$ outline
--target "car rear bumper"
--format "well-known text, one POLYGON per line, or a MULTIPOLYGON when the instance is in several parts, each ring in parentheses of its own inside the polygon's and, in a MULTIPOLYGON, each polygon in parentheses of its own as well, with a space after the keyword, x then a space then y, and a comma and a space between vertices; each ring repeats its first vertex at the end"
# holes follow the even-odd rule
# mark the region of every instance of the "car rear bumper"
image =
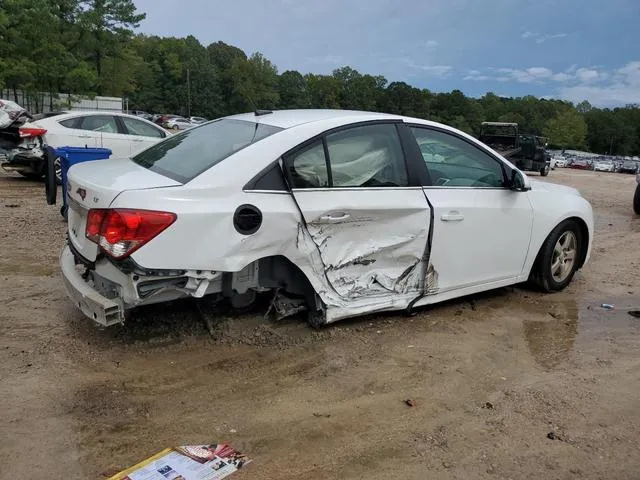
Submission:
POLYGON ((77 307, 89 318, 93 320, 100 325, 105 327, 124 322, 125 318, 125 312, 122 302, 116 299, 109 299, 103 296, 90 285, 85 280, 76 268, 74 256, 69 246, 65 246, 60 256, 60 265, 65 288, 68 296, 77 307))

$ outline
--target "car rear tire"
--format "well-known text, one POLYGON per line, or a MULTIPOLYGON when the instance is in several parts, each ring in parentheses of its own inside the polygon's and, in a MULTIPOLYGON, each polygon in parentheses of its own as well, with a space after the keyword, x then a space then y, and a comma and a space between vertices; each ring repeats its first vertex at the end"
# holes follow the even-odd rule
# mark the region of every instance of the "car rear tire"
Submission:
POLYGON ((54 163, 56 155, 54 150, 50 147, 49 147, 44 157, 45 163, 44 174, 45 172, 45 192, 46 200, 48 205, 53 205, 56 203, 57 191, 57 184, 55 174, 55 168, 54 163))
POLYGON ((554 228, 545 241, 539 252, 531 272, 529 280, 536 287, 548 293, 561 291, 568 286, 577 270, 583 247, 583 240, 580 228, 574 220, 566 220, 554 228))
POLYGON ((543 176, 543 177, 548 175, 549 173, 549 166, 547 165, 540 170, 540 175, 543 176))
POLYGON ((57 156, 54 160, 54 168, 57 185, 62 185, 62 171, 61 158, 57 156))
POLYGON ((634 196, 633 205, 634 210, 636 214, 640 215, 640 183, 638 184, 637 184, 634 196))

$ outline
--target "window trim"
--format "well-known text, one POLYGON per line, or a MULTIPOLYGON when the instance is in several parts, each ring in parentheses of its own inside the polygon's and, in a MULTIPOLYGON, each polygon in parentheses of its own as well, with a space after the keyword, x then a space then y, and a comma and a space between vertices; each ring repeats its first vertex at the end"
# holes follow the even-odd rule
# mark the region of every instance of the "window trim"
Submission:
POLYGON ((420 180, 409 167, 408 163, 410 159, 406 150, 405 142, 406 140, 401 133, 402 127, 407 124, 401 119, 377 119, 346 124, 335 127, 322 132, 310 138, 290 149, 281 156, 283 160, 283 173, 291 192, 296 191, 321 191, 344 190, 354 190, 373 189, 377 190, 402 189, 412 188, 420 186, 420 180), (330 158, 328 154, 327 136, 337 133, 355 128, 367 126, 379 125, 381 124, 394 125, 403 156, 404 166, 407 176, 407 185, 398 187, 355 187, 351 186, 339 187, 333 186, 332 175, 330 165, 330 158), (291 176, 289 167, 293 156, 310 145, 319 141, 321 140, 324 148, 330 184, 330 187, 309 188, 301 188, 295 187, 291 176))
POLYGON ((147 138, 155 138, 161 140, 166 138, 166 133, 153 124, 149 125, 144 120, 137 118, 133 118, 121 116, 116 116, 118 122, 123 131, 122 133, 128 135, 147 138), (160 136, 156 137, 151 137, 143 135, 138 135, 131 133, 125 122, 125 118, 127 120, 142 122, 141 123, 155 129, 160 136))
POLYGON ((69 118, 58 120, 56 123, 64 128, 69 129, 78 130, 78 127, 80 123, 85 116, 81 115, 77 115, 79 116, 73 116, 69 118), (62 123, 63 122, 72 122, 72 126, 67 126, 62 123))
POLYGON ((505 162, 483 147, 471 141, 458 133, 436 126, 413 123, 407 123, 407 129, 416 128, 433 131, 450 135, 466 143, 498 163, 501 169, 502 173, 503 186, 499 187, 463 186, 454 186, 434 185, 431 176, 429 172, 429 168, 420 151, 419 145, 414 135, 410 132, 414 143, 418 151, 420 160, 425 166, 428 178, 423 181, 429 185, 423 185, 423 188, 434 189, 470 189, 493 190, 509 190, 508 183, 509 183, 508 166, 505 162))

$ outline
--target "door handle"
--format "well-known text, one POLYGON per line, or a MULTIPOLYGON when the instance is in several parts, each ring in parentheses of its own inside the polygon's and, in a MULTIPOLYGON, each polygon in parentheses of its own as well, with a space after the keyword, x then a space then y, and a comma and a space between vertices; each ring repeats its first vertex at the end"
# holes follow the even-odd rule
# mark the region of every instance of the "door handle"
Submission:
POLYGON ((333 212, 322 216, 318 218, 321 223, 336 223, 347 220, 350 216, 350 214, 343 212, 333 212))
POLYGON ((79 138, 93 138, 89 135, 79 135, 79 138))
POLYGON ((143 139, 132 139, 133 142, 143 142, 143 139))
POLYGON ((441 216, 441 220, 447 222, 458 222, 464 220, 464 215, 463 215, 458 212, 453 211, 448 213, 441 216))

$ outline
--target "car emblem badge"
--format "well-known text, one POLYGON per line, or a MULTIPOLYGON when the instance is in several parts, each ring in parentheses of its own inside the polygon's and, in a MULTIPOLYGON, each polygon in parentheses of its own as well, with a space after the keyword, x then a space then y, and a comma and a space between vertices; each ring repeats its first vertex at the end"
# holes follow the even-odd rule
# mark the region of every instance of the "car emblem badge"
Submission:
POLYGON ((83 188, 78 188, 76 192, 81 198, 84 202, 86 195, 86 190, 83 188))

